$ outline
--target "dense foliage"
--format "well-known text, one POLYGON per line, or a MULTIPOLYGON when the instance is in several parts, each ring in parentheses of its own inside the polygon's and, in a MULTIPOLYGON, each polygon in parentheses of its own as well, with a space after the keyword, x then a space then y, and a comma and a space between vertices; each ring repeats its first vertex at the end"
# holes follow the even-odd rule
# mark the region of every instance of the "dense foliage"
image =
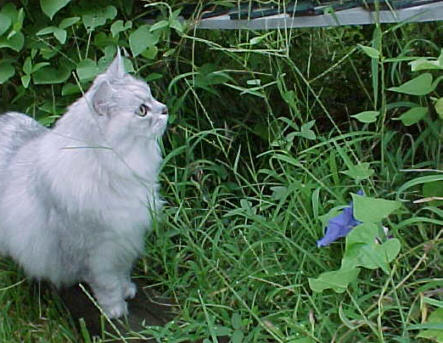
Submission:
MULTIPOLYGON (((167 202, 164 217, 147 241, 146 253, 136 273, 163 294, 174 297, 179 307, 178 319, 165 328, 149 327, 141 335, 154 335, 159 342, 202 338, 215 343, 218 336, 229 336, 233 342, 415 342, 421 337, 442 337, 441 266, 443 176, 442 172, 443 114, 440 82, 443 68, 442 23, 385 25, 257 32, 243 31, 199 31, 178 18, 183 1, 163 3, 124 1, 23 0, 5 3, 0 9, 0 111, 15 110, 27 113, 50 126, 112 60, 118 47, 126 48, 126 68, 150 83, 155 97, 169 105, 170 125, 163 143, 166 158, 162 173, 163 194, 167 202), (346 240, 321 248, 315 246, 326 225, 353 198, 359 225, 346 240), (362 189, 366 197, 351 195, 362 189), (382 224, 390 231, 383 235, 382 224)), ((7 260, 2 260, 0 298, 0 341, 5 342, 33 341, 76 342, 79 336, 52 298, 40 307, 37 297, 29 294, 21 272, 7 260)), ((226 6, 236 5, 236 1, 216 2, 226 6)), ((197 2, 195 17, 204 2, 197 2)))

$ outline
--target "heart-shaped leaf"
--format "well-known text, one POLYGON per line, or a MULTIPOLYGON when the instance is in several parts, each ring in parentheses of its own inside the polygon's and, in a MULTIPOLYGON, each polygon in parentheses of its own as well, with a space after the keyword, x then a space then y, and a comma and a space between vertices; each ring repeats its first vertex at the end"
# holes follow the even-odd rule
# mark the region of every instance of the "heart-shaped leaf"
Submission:
POLYGON ((59 28, 64 29, 65 29, 73 25, 79 21, 80 19, 80 17, 70 17, 62 20, 59 25, 59 28))
POLYGON ((24 44, 24 37, 23 33, 19 32, 18 31, 15 35, 8 39, 7 37, 0 37, 0 48, 10 48, 18 52, 19 51, 23 48, 24 44))
POLYGON ((360 181, 368 178, 374 174, 374 170, 370 168, 369 167, 369 163, 365 162, 356 165, 350 166, 348 170, 344 172, 343 173, 349 176, 358 181, 360 181))
POLYGON ((120 33, 132 28, 132 21, 128 21, 125 23, 124 24, 123 20, 118 20, 112 24, 110 29, 113 37, 117 36, 120 33))
POLYGON ((70 2, 70 0, 40 0, 40 5, 43 12, 52 20, 53 16, 70 2))
POLYGON ((66 40, 67 36, 67 32, 65 30, 55 26, 51 26, 44 28, 37 32, 36 35, 44 35, 52 33, 57 40, 62 44, 64 44, 66 40))
POLYGON ((413 107, 404 113, 399 117, 394 119, 397 120, 401 120, 403 124, 403 125, 408 126, 415 124, 425 117, 428 112, 428 108, 426 107, 413 107))
POLYGON ((431 92, 434 88, 432 83, 433 79, 432 75, 429 73, 425 73, 420 75, 413 79, 397 87, 392 87, 388 89, 388 90, 400 93, 412 95, 422 96, 427 94, 431 92))
POLYGON ((350 232, 346 238, 346 251, 342 261, 342 268, 347 269, 358 267, 363 267, 369 269, 373 269, 380 268, 388 274, 388 263, 392 261, 398 255, 401 246, 398 239, 390 239, 382 244, 377 242, 377 238, 379 235, 379 228, 377 225, 370 223, 364 223, 357 226, 352 230, 350 232))
POLYGON ((51 84, 62 83, 66 81, 69 77, 71 73, 71 69, 66 65, 62 65, 58 68, 49 66, 43 67, 36 71, 33 75, 33 80, 34 84, 51 84))
POLYGON ((332 289, 338 293, 342 293, 346 290, 348 286, 352 281, 356 280, 360 270, 359 268, 352 268, 350 269, 339 269, 341 270, 327 272, 320 274, 318 278, 309 278, 308 282, 311 289, 315 292, 321 292, 326 289, 332 289))
POLYGON ((350 116, 352 117, 363 123, 370 123, 375 122, 380 113, 379 111, 364 111, 357 114, 350 116))
POLYGON ((117 14, 117 10, 114 6, 108 5, 107 7, 92 10, 82 15, 82 21, 85 27, 88 31, 92 31, 97 27, 101 26, 105 24, 107 20, 111 20, 115 18, 117 14))
POLYGON ((81 81, 88 81, 92 79, 100 72, 96 62, 90 59, 85 59, 81 61, 80 61, 77 66, 76 71, 81 81))
POLYGON ((401 203, 398 201, 387 200, 374 198, 352 194, 354 210, 354 217, 358 220, 364 223, 379 223, 383 219, 390 215, 393 212, 401 207, 401 203))
POLYGON ((140 54, 149 47, 155 46, 158 41, 158 36, 150 32, 150 29, 148 25, 143 25, 129 35, 129 42, 130 48, 134 57, 138 56, 140 54))

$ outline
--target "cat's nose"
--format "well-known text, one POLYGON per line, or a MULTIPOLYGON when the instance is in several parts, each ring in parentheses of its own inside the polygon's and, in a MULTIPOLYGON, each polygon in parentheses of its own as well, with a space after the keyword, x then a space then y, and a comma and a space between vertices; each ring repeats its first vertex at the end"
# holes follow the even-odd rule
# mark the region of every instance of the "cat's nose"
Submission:
POLYGON ((168 115, 168 109, 166 105, 163 105, 161 113, 163 115, 168 115))

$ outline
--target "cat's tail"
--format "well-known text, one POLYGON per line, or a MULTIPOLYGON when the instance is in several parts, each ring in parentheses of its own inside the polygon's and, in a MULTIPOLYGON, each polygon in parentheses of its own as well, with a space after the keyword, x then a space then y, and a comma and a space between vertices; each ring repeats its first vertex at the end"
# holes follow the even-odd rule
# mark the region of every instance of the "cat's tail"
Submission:
POLYGON ((4 114, 0 115, 0 166, 5 166, 18 151, 22 146, 44 134, 49 130, 30 117, 24 114, 16 112, 9 112, 4 114))

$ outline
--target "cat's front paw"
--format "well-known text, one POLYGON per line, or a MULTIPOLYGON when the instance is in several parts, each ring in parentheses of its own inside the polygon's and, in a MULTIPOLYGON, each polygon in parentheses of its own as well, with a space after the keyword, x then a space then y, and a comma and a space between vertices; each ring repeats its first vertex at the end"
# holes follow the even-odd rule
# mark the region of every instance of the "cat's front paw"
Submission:
POLYGON ((107 316, 111 319, 115 319, 124 316, 128 315, 128 306, 126 302, 125 301, 121 301, 119 302, 102 308, 107 316))
POLYGON ((137 290, 137 288, 135 284, 131 282, 128 282, 125 286, 124 288, 123 295, 125 299, 132 299, 135 297, 137 290))

